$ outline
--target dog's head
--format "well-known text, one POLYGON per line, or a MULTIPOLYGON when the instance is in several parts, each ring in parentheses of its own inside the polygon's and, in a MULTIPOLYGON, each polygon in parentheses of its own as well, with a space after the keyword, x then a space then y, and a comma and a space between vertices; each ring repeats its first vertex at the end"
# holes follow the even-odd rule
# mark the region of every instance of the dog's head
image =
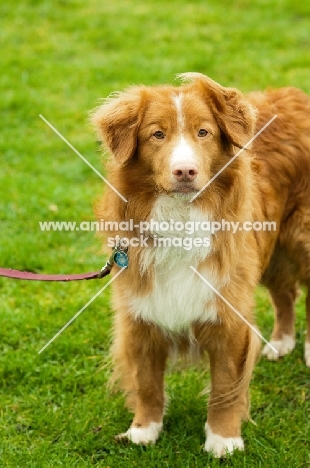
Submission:
POLYGON ((227 162, 233 156, 235 147, 241 148, 248 143, 254 132, 256 111, 237 89, 223 87, 206 76, 195 72, 179 75, 186 83, 179 87, 168 86, 148 87, 140 86, 131 88, 107 99, 105 103, 93 112, 92 121, 98 129, 100 137, 109 150, 123 174, 123 178, 131 177, 131 187, 135 187, 132 178, 136 178, 137 190, 141 190, 141 180, 158 191, 169 193, 194 193, 200 190, 227 162))

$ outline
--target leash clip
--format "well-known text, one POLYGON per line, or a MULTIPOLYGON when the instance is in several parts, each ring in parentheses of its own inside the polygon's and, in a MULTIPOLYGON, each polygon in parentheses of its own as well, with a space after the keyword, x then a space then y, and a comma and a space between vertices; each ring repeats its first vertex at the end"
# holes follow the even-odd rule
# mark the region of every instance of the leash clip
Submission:
POLYGON ((103 267, 100 272, 98 276, 98 278, 102 278, 107 270, 111 270, 115 262, 120 268, 122 268, 127 267, 129 261, 127 253, 128 252, 128 248, 127 244, 124 244, 124 240, 122 237, 117 244, 113 249, 112 253, 109 259, 103 267))

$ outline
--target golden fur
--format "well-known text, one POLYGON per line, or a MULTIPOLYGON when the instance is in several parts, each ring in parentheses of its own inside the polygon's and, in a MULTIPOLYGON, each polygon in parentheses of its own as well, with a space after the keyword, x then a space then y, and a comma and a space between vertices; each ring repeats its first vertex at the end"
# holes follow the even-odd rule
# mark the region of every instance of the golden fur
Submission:
MULTIPOLYGON (((191 204, 210 219, 242 222, 276 221, 277 232, 261 232, 238 230, 234 235, 229 231, 219 231, 212 239, 211 252, 195 266, 201 274, 212 273, 222 296, 253 325, 253 292, 259 280, 268 287, 276 307, 277 319, 272 341, 281 341, 284 335, 294 336, 294 304, 297 282, 310 286, 310 99, 302 91, 292 88, 250 94, 246 97, 236 89, 225 88, 203 75, 192 73, 182 76, 188 82, 179 86, 133 87, 110 98, 93 113, 92 120, 111 155, 108 165, 109 182, 127 199, 127 204, 108 186, 96 210, 98 218, 118 222, 133 219, 136 223, 149 220, 158 198, 201 189, 254 134, 276 113, 278 118, 254 141, 251 149, 244 150, 191 204), (186 186, 171 176, 169 158, 179 141, 180 131, 195 153, 198 175, 186 186), (176 113, 175 96, 181 96, 182 112, 176 113), (207 128, 208 135, 198 139, 197 131, 207 128), (163 131, 164 139, 153 136, 158 130, 163 131)), ((249 415, 248 387, 252 371, 260 349, 259 337, 215 294, 206 306, 215 308, 218 320, 196 320, 177 332, 165 329, 154 321, 137 317, 133 312, 133 299, 150 298, 160 271, 153 265, 142 269, 145 247, 129 247, 129 266, 113 284, 113 300, 115 311, 115 339, 113 349, 116 371, 128 396, 128 404, 135 414, 131 428, 148 428, 153 423, 161 424, 164 410, 164 379, 165 363, 173 347, 185 354, 194 346, 201 356, 207 351, 210 359, 212 385, 208 414, 208 427, 223 438, 223 448, 212 444, 212 435, 205 447, 221 457, 229 447, 228 439, 240 449, 241 421, 249 415)), ((108 235, 131 238, 139 236, 137 231, 115 231, 108 235)), ((186 254, 181 250, 183 268, 191 266, 191 260, 186 265, 186 254)), ((307 298, 307 315, 310 323, 310 298, 307 298)), ((157 436, 146 440, 138 438, 138 442, 154 442, 157 436)), ((196 276, 201 288, 208 287, 196 276)), ((306 342, 310 341, 309 327, 306 342)), ((129 430, 127 437, 134 439, 129 430)), ((115 265, 113 274, 119 270, 115 265)))

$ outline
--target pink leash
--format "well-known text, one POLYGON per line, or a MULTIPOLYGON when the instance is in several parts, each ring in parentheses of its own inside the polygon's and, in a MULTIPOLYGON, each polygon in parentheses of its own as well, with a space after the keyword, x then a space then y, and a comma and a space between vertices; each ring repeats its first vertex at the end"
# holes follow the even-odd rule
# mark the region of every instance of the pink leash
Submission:
POLYGON ((0 268, 0 276, 5 277, 22 280, 48 281, 60 281, 64 282, 71 281, 86 280, 102 278, 110 273, 112 266, 105 266, 101 271, 95 272, 86 273, 78 274, 67 274, 69 275, 59 274, 54 275, 34 273, 30 272, 11 269, 0 268))
POLYGON ((112 255, 100 271, 78 274, 70 274, 66 275, 60 274, 53 275, 49 274, 43 274, 4 268, 0 268, 0 276, 5 277, 22 280, 49 281, 57 281, 61 282, 85 280, 105 278, 110 272, 115 262, 120 267, 127 267, 128 263, 127 246, 123 244, 123 239, 121 239, 113 249, 112 255))

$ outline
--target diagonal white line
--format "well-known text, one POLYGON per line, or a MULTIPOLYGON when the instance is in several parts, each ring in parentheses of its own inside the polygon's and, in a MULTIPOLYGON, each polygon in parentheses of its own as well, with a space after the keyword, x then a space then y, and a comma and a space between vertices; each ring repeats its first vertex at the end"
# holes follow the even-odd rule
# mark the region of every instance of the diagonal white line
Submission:
POLYGON ((277 115, 274 115, 244 146, 235 154, 233 158, 232 158, 209 180, 206 185, 190 199, 190 202, 192 202, 210 185, 227 167, 239 156, 241 152, 247 148, 268 126, 277 118, 277 115))
POLYGON ((278 351, 272 346, 270 342, 268 342, 254 326, 243 317, 241 313, 226 300, 200 273, 192 266, 189 267, 208 285, 225 303, 238 315, 239 319, 240 318, 261 338, 272 350, 278 354, 278 351))
POLYGON ((92 168, 92 169, 113 191, 118 194, 118 195, 123 201, 128 202, 128 200, 100 173, 87 159, 83 156, 79 152, 55 127, 40 114, 39 116, 56 134, 74 151, 88 166, 92 168))
POLYGON ((106 283, 104 287, 94 295, 91 299, 87 304, 83 306, 84 307, 73 316, 66 324, 62 329, 58 331, 54 337, 39 351, 38 350, 38 354, 41 354, 58 336, 76 319, 99 295, 121 274, 123 270, 127 268, 128 267, 124 267, 107 283, 106 283))

